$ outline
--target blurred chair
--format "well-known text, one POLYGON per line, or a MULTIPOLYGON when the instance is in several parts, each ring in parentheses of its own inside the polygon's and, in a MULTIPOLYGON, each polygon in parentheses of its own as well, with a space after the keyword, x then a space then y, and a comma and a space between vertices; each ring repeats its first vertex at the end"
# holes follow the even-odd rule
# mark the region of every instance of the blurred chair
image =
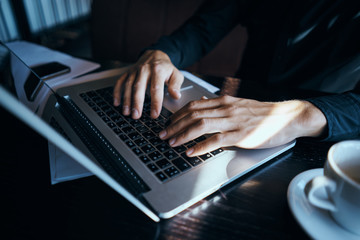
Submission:
MULTIPOLYGON (((169 34, 181 25, 191 16, 204 0, 100 0, 93 0, 91 26, 92 54, 96 59, 118 60, 122 62, 132 63, 136 61, 142 49, 157 41, 163 34, 169 34)), ((196 73, 217 76, 234 76, 240 64, 243 51, 247 39, 246 30, 239 25, 230 34, 225 37, 215 49, 200 61, 187 69, 196 73)))

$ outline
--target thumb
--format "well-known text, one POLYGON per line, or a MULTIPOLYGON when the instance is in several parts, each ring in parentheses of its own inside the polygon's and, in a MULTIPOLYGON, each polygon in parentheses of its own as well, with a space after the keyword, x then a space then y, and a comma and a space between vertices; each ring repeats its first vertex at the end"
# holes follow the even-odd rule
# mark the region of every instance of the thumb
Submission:
POLYGON ((184 80, 184 77, 181 72, 176 69, 171 76, 168 82, 168 91, 171 97, 175 99, 179 99, 181 98, 181 94, 180 89, 182 84, 184 80))

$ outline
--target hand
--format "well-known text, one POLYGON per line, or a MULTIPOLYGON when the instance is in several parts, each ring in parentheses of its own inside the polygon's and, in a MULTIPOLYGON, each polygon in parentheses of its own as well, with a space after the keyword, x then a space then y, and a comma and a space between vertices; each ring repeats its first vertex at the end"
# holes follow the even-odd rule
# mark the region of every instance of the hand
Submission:
POLYGON ((295 100, 280 102, 261 102, 254 100, 239 98, 228 96, 223 96, 213 99, 208 99, 202 98, 201 100, 190 102, 171 117, 171 124, 164 130, 159 133, 161 139, 169 139, 169 144, 174 147, 183 144, 204 134, 212 134, 209 138, 197 144, 186 151, 188 156, 200 155, 224 146, 233 146, 250 149, 255 148, 264 148, 278 146, 302 136, 319 136, 322 132, 326 125, 326 119, 320 110, 310 103, 306 101, 295 100))
POLYGON ((133 66, 118 79, 115 85, 113 94, 114 98, 114 106, 119 106, 121 103, 121 95, 123 95, 123 115, 132 115, 132 118, 137 119, 141 117, 146 89, 148 85, 150 85, 151 107, 151 118, 156 118, 160 115, 164 94, 164 84, 167 84, 169 93, 171 97, 178 99, 181 97, 180 88, 183 82, 184 78, 180 71, 172 64, 168 55, 161 51, 157 50, 150 50, 145 52, 133 66))

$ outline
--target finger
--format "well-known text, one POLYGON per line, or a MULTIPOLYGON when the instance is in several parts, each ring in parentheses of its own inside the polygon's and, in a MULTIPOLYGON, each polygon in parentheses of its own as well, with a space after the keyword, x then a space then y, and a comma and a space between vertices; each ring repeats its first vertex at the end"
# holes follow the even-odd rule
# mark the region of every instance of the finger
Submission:
POLYGON ((234 137, 232 132, 228 132, 224 133, 219 133, 215 134, 204 140, 198 143, 192 147, 187 150, 186 153, 189 157, 201 155, 215 150, 219 148, 228 146, 232 146, 234 144, 231 144, 232 140, 230 140, 234 137))
POLYGON ((182 118, 186 115, 192 112, 199 111, 197 110, 215 109, 220 107, 223 103, 222 99, 220 98, 208 99, 202 98, 202 99, 194 101, 192 101, 187 104, 182 108, 176 112, 171 116, 171 121, 174 122, 175 122, 182 118))
POLYGON ((209 134, 218 132, 222 131, 216 127, 219 126, 219 119, 210 118, 208 119, 201 119, 180 130, 174 137, 170 138, 169 143, 171 146, 175 147, 183 144, 189 141, 199 137, 205 134, 209 134))
POLYGON ((116 107, 120 105, 121 101, 121 93, 122 89, 121 89, 124 82, 128 75, 129 74, 125 73, 120 76, 120 77, 117 81, 114 87, 113 94, 113 103, 116 107))
POLYGON ((140 118, 142 113, 145 95, 147 83, 149 78, 149 72, 147 68, 143 68, 138 74, 136 79, 133 85, 133 93, 132 102, 133 100, 132 107, 132 118, 136 119, 140 118))
POLYGON ((165 129, 159 133, 159 137, 164 140, 173 137, 177 135, 186 129, 191 125, 195 124, 198 121, 218 121, 218 123, 214 129, 220 131, 228 131, 236 126, 236 125, 226 122, 226 118, 228 114, 226 109, 220 108, 213 109, 207 109, 194 111, 187 114, 180 118, 175 121, 171 121, 170 125, 165 129))
POLYGON ((152 75, 151 80, 150 86, 151 104, 151 116, 153 119, 157 118, 160 114, 162 106, 164 94, 164 82, 165 82, 163 78, 160 73, 156 73, 152 75))
POLYGON ((224 118, 229 116, 229 111, 228 111, 226 106, 217 105, 215 106, 210 104, 210 106, 204 104, 202 109, 197 109, 191 108, 190 110, 181 112, 181 113, 176 112, 175 114, 177 114, 175 116, 171 116, 171 122, 170 126, 179 122, 184 121, 191 121, 191 119, 212 118, 224 118))
POLYGON ((170 96, 174 98, 175 99, 179 99, 181 98, 181 94, 180 92, 181 86, 184 80, 184 76, 181 73, 181 72, 176 69, 175 69, 168 82, 168 89, 170 96))
POLYGON ((136 77, 136 73, 131 73, 127 78, 124 84, 123 97, 123 114, 126 116, 130 115, 131 100, 132 94, 132 88, 134 81, 136 77))

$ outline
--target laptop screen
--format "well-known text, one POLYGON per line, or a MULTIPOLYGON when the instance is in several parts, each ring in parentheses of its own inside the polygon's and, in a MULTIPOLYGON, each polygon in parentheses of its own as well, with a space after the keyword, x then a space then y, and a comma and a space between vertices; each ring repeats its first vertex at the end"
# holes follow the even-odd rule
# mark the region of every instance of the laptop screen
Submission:
MULTIPOLYGON (((159 217, 146 206, 130 191, 126 183, 121 184, 100 167, 98 163, 94 162, 90 157, 79 150, 79 146, 76 146, 62 135, 61 128, 56 128, 51 126, 42 118, 45 105, 50 96, 55 96, 58 105, 62 105, 64 111, 68 110, 65 105, 67 104, 65 98, 58 96, 46 82, 46 79, 50 79, 53 75, 55 69, 56 74, 62 74, 62 71, 69 71, 66 67, 52 63, 51 66, 47 65, 34 66, 30 68, 8 48, 4 44, 0 42, 0 68, 1 72, 0 79, 0 106, 4 108, 27 124, 74 160, 80 164, 110 186, 147 215, 155 221, 159 221, 159 217), (49 72, 49 67, 55 67, 49 72)), ((77 120, 71 123, 72 127, 77 128, 77 120)), ((67 114, 73 116, 75 114, 67 114)))

